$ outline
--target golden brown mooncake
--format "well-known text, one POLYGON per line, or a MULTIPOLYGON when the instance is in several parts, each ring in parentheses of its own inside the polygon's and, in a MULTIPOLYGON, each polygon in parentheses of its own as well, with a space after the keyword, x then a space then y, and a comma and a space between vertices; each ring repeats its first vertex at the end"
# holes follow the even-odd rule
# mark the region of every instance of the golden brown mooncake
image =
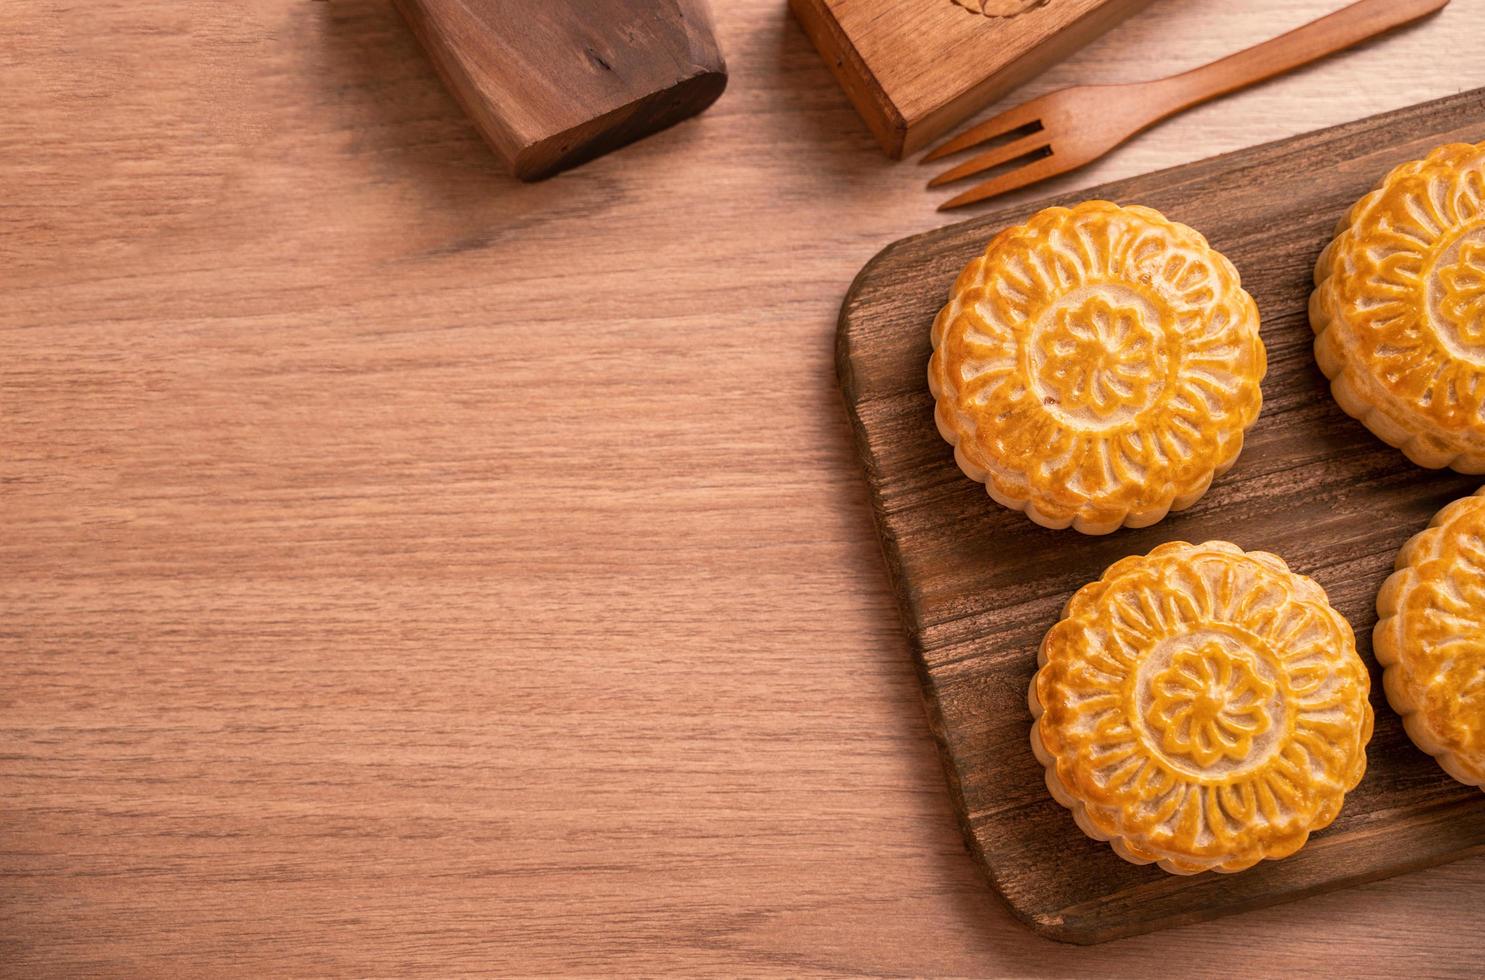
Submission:
POLYGON ((1341 408, 1421 466, 1485 473, 1485 145, 1448 144, 1391 171, 1378 188, 1360 200, 1340 222, 1335 236, 1318 260, 1309 316, 1316 335, 1315 356, 1341 408))
POLYGON ((1365 771, 1365 749, 1373 728, 1368 672, 1356 652, 1352 630, 1315 581, 1292 572, 1278 556, 1216 541, 1198 545, 1174 541, 1113 564, 1100 579, 1077 591, 1041 644, 1038 670, 1030 687, 1031 742, 1053 796, 1072 811, 1080 829, 1134 863, 1156 862, 1169 873, 1238 872, 1264 859, 1286 857, 1302 847, 1310 833, 1330 824, 1365 771))
POLYGON ((1145 207, 1090 201, 1071 208, 1046 208, 1024 224, 1003 230, 960 274, 933 325, 929 384, 936 401, 936 422, 965 474, 985 484, 991 498, 1045 526, 1101 535, 1124 525, 1145 526, 1194 503, 1239 456, 1245 431, 1259 415, 1266 354, 1258 333, 1258 313, 1232 265, 1195 231, 1145 207))
POLYGON ((1485 786, 1485 494, 1484 490, 1443 507, 1426 529, 1413 537, 1399 552, 1395 570, 1378 594, 1377 609, 1380 618, 1372 636, 1377 660, 1384 665, 1384 689, 1391 707, 1402 717, 1409 736, 1418 747, 1433 756, 1450 776, 1468 785, 1485 786))

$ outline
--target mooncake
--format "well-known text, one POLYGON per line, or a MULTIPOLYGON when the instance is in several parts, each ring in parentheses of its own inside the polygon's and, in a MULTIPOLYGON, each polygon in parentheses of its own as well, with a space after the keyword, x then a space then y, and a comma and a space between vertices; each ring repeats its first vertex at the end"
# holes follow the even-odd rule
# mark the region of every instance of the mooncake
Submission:
POLYGON ((1309 316, 1316 335, 1315 356, 1341 408, 1420 466, 1485 473, 1485 143, 1443 145, 1422 159, 1398 166, 1345 216, 1317 262, 1309 316))
POLYGON ((964 474, 985 484, 990 497, 1045 526, 1101 535, 1123 526, 1145 526, 1194 503, 1239 456, 1245 432, 1259 415, 1266 360, 1255 302, 1241 287, 1238 271, 1194 230, 1145 207, 1090 200, 1073 208, 1051 207, 998 234, 960 274, 933 325, 929 385, 936 400, 935 420, 964 474))
POLYGON ((1427 529, 1414 536, 1399 552, 1395 570, 1378 594, 1377 609, 1380 618, 1373 635, 1375 654, 1384 667, 1384 689, 1391 707, 1402 716, 1407 733, 1418 747, 1433 756, 1450 776, 1468 785, 1485 786, 1485 494, 1484 490, 1443 507, 1427 529))
POLYGON ((1179 874, 1241 871, 1264 859, 1287 857, 1338 816, 1345 794, 1362 779, 1373 725, 1367 671, 1357 654, 1351 628, 1315 581, 1292 572, 1279 557, 1216 540, 1198 545, 1175 541, 1114 563, 1099 580, 1077 591, 1041 644, 1038 670, 1030 688, 1033 751, 1045 768, 1048 789, 1090 837, 1108 841, 1121 858, 1179 874))

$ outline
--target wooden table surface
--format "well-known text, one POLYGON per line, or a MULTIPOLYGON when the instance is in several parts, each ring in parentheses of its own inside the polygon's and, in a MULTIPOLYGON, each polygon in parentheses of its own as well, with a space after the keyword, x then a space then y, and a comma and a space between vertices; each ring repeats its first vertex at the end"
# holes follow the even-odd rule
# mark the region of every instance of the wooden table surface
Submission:
MULTIPOLYGON (((1002 910, 961 846, 876 544, 831 365, 835 312, 853 273, 887 241, 943 223, 918 167, 886 161, 778 0, 713 0, 732 85, 705 116, 539 186, 504 178, 385 0, 254 0, 227 8, 198 0, 0 6, 0 391, 0 972, 10 975, 899 974, 1254 973, 1477 974, 1484 859, 1220 921, 1082 950, 1036 938, 1002 910)), ((1121 177, 1485 84, 1485 0, 1461 0, 1420 28, 1171 121, 1102 163, 1039 193, 1121 177)), ((1334 9, 1340 0, 1162 0, 1021 93, 1186 68, 1334 9)))

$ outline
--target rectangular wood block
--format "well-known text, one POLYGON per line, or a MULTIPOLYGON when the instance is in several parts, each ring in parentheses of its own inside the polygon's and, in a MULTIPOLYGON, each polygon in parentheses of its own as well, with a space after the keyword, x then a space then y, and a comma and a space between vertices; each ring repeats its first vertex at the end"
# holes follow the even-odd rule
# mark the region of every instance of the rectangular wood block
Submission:
POLYGON ((1314 359, 1307 310, 1314 264, 1343 213, 1399 163, 1422 157, 1437 144, 1485 140, 1485 89, 1044 202, 1066 206, 1091 197, 1147 205, 1199 230, 1234 263, 1258 305, 1269 364, 1263 409, 1236 464, 1195 506, 1151 526, 1098 537, 1045 529, 988 499, 984 487, 963 475, 935 426, 926 377, 930 325, 960 269, 1003 227, 1023 221, 1042 205, 1022 206, 891 244, 861 271, 842 306, 837 368, 868 480, 879 535, 923 684, 926 704, 967 842, 994 887, 1029 926, 1056 939, 1088 943, 1211 918, 1448 861, 1485 850, 1485 793, 1454 781, 1412 743, 1385 699, 1371 645, 1376 595, 1401 545, 1449 501, 1478 490, 1482 478, 1420 468, 1340 411, 1314 359), (1107 844, 1088 839, 1049 794, 1029 743, 1028 685, 1035 671, 1038 644, 1070 595, 1116 561, 1168 541, 1215 539, 1281 555, 1296 571, 1317 579, 1356 631, 1358 651, 1371 671, 1375 734, 1368 748, 1368 771, 1334 823, 1293 856, 1231 875, 1176 876, 1121 860, 1107 844))
POLYGON ((537 180, 604 154, 701 112, 721 95, 728 77, 704 0, 609 0, 599 5, 580 0, 393 0, 438 71, 488 143, 518 179, 537 180))
POLYGON ((790 0, 791 9, 888 155, 897 159, 914 152, 960 121, 1091 40, 1149 0, 790 0))

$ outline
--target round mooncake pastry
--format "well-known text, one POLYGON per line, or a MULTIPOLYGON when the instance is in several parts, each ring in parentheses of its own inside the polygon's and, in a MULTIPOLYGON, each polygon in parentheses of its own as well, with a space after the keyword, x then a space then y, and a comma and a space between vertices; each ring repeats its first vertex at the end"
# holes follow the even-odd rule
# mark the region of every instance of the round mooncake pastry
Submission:
POLYGON ((1384 666, 1384 689, 1391 707, 1398 712, 1413 743, 1434 757, 1448 774, 1465 784, 1485 787, 1485 489, 1475 495, 1457 500, 1440 510, 1427 529, 1414 536, 1399 552, 1395 570, 1378 594, 1377 609, 1380 618, 1373 635, 1375 655, 1384 666))
POLYGON ((1286 857, 1302 847, 1310 833, 1330 824, 1365 771, 1365 749, 1373 728, 1367 670, 1356 653, 1353 632, 1314 580, 1291 572, 1279 557, 1214 540, 1200 545, 1172 542, 1113 564, 1099 580, 1078 590, 1042 643, 1028 702, 1035 717, 1030 740, 1054 798, 1072 811, 1080 829, 1134 863, 1156 862, 1167 872, 1241 871, 1264 859, 1286 857))
POLYGON ((991 498, 1045 526, 1101 535, 1124 525, 1143 527, 1194 503, 1238 457, 1246 430, 1259 415, 1266 354, 1258 333, 1258 312, 1233 266, 1195 231, 1145 207, 1089 201, 1070 209, 1054 206, 999 234, 960 274, 933 326, 929 383, 936 400, 936 423, 966 475, 985 484, 991 498))
POLYGON ((1317 263, 1310 307, 1316 358, 1341 408, 1420 466, 1485 473, 1485 143, 1442 145, 1423 159, 1395 167, 1380 186, 1352 207, 1317 263))

